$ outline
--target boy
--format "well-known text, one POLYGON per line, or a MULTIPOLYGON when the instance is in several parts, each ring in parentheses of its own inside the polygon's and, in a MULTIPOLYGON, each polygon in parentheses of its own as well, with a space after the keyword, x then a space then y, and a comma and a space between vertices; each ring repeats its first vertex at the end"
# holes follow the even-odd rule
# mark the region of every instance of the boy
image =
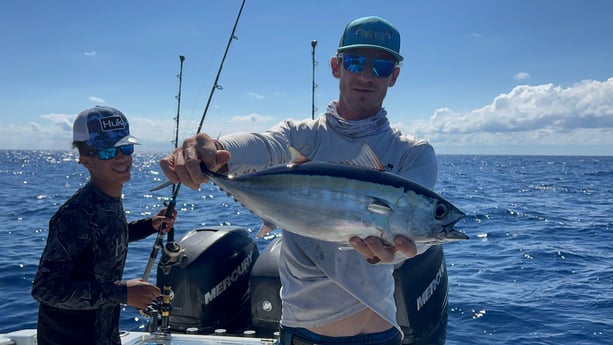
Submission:
POLYGON ((74 122, 72 147, 79 149, 79 163, 89 170, 90 180, 59 208, 50 221, 48 238, 32 288, 32 296, 40 302, 39 308, 37 336, 39 345, 68 344, 120 344, 119 329, 120 303, 144 309, 160 295, 160 288, 141 279, 121 280, 126 259, 128 242, 144 238, 158 231, 162 225, 162 232, 167 232, 174 223, 176 212, 169 218, 164 217, 165 210, 161 210, 157 216, 127 223, 121 196, 123 184, 129 181, 133 160, 131 155, 137 140, 130 134, 128 120, 119 110, 109 107, 98 106, 81 112, 74 122))

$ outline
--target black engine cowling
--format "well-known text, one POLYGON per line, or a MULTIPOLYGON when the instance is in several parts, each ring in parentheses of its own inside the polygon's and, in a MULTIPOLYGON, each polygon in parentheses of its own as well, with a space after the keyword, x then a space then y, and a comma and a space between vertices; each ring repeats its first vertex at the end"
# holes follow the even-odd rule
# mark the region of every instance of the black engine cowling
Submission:
POLYGON ((185 331, 189 328, 196 328, 199 333, 211 333, 218 328, 223 328, 229 331, 237 331, 248 327, 250 322, 249 283, 249 276, 253 266, 259 255, 259 251, 254 241, 245 230, 235 227, 211 227, 211 228, 191 230, 177 242, 184 250, 175 260, 163 255, 158 266, 157 277, 157 287, 170 286, 173 292, 169 322, 171 330, 185 331))
MULTIPOLYGON (((199 333, 212 333, 214 329, 223 328, 229 333, 241 334, 246 329, 254 330, 260 337, 272 337, 273 332, 278 331, 281 314, 280 287, 278 267, 281 238, 274 239, 260 254, 255 242, 246 231, 235 227, 213 227, 194 230, 182 237, 178 243, 185 251, 175 260, 161 259, 157 275, 158 286, 162 289, 164 285, 170 286, 174 292, 169 324, 172 330, 184 331, 188 328, 197 328, 199 333)), ((426 252, 399 265, 394 272, 397 319, 405 335, 403 344, 444 344, 446 336, 448 309, 448 280, 444 255, 442 246, 433 246, 426 252)))

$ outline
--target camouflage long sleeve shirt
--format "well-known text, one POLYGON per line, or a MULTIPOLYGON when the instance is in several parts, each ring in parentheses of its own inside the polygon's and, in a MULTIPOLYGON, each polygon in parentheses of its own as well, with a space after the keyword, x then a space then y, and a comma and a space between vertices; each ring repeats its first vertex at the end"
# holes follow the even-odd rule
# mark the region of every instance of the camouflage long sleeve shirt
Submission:
POLYGON ((127 290, 125 283, 121 281, 127 254, 128 242, 146 237, 156 231, 152 226, 151 217, 128 224, 121 199, 106 195, 90 181, 62 205, 49 222, 49 231, 46 246, 42 254, 39 267, 33 283, 32 296, 40 302, 38 322, 39 344, 120 344, 118 327, 119 321, 120 304, 127 302, 127 290))

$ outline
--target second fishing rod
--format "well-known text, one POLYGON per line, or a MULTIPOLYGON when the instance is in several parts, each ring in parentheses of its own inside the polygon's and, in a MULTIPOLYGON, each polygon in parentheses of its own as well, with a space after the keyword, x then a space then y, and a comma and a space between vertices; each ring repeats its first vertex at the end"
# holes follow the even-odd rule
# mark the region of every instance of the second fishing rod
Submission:
MULTIPOLYGON (((215 91, 222 88, 219 84, 219 79, 232 41, 239 38, 235 34, 246 0, 243 0, 237 15, 222 58, 201 118, 197 129, 196 134, 200 133, 215 91)), ((158 251, 162 247, 163 231, 163 223, 158 230, 158 236, 154 244, 150 258, 145 269, 143 280, 147 281, 158 251)), ((175 208, 177 196, 180 189, 181 183, 173 184, 172 193, 170 197, 165 215, 169 218, 173 213, 175 208)), ((169 237, 170 251, 170 257, 177 256, 181 250, 174 242, 174 237, 171 242, 169 237)), ((176 120, 177 128, 175 136, 175 149, 178 145, 178 135, 180 96, 181 88, 179 85, 178 104, 178 108, 176 120)), ((180 77, 182 74, 182 69, 184 57, 180 55, 181 63, 181 70, 180 77)), ((168 185, 165 184, 152 189, 157 190, 168 185)), ((169 232, 169 236, 174 236, 174 228, 169 232)))

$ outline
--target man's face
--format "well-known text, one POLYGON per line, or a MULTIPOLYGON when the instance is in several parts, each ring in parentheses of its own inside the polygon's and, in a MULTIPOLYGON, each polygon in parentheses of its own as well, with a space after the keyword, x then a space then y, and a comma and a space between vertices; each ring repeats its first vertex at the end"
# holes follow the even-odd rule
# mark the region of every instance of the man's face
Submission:
POLYGON ((339 59, 334 56, 331 60, 332 74, 339 79, 339 84, 340 92, 338 108, 339 115, 344 118, 350 120, 359 120, 367 118, 374 115, 380 110, 388 88, 394 85, 399 74, 399 68, 394 66, 390 76, 377 76, 378 71, 385 71, 385 63, 380 64, 373 60, 388 60, 394 62, 392 55, 382 50, 370 48, 362 48, 343 51, 343 58, 352 57, 352 60, 346 62, 356 62, 349 67, 354 71, 347 70, 344 66, 344 59, 339 59), (361 65, 357 62, 364 61, 363 57, 367 63, 361 65))

